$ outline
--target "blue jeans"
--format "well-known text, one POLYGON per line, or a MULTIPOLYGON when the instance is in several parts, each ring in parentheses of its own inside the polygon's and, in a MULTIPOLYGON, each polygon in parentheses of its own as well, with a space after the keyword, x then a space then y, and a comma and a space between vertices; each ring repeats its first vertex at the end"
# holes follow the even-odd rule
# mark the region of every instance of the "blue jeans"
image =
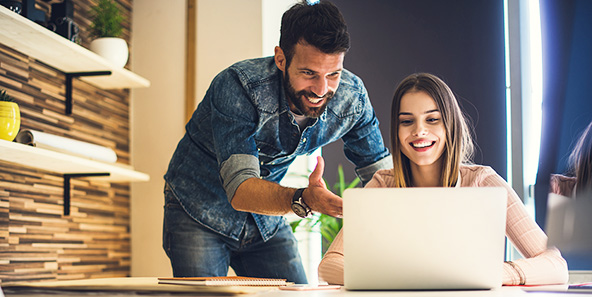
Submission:
POLYGON ((165 188, 165 197, 163 235, 163 247, 171 262, 174 277, 193 276, 227 276, 229 266, 233 268, 237 275, 244 276, 286 279, 291 282, 306 284, 307 280, 298 250, 296 240, 289 225, 285 224, 270 240, 264 242, 257 228, 252 216, 249 215, 238 242, 213 231, 191 218, 180 205, 172 192, 165 188))

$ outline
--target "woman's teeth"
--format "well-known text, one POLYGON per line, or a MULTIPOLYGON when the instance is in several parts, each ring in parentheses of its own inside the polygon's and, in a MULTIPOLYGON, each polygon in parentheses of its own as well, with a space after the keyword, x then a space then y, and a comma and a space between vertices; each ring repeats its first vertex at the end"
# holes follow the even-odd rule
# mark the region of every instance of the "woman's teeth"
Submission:
POLYGON ((424 148, 432 145, 434 143, 430 141, 423 141, 421 142, 417 142, 411 143, 413 147, 418 148, 424 148))

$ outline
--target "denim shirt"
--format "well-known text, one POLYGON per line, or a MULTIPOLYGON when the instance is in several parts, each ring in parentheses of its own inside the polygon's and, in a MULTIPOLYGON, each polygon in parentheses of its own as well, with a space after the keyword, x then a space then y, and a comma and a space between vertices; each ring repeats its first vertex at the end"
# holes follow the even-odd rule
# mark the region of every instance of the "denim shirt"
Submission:
MULTIPOLYGON (((289 166, 298 155, 310 154, 320 147, 340 139, 344 141, 344 153, 356 166, 356 173, 364 183, 370 180, 376 170, 392 167, 392 161, 383 141, 375 114, 362 81, 348 70, 342 70, 340 83, 333 98, 329 101, 325 111, 318 119, 310 119, 302 132, 289 109, 282 82, 283 78, 282 72, 276 67, 273 56, 239 62, 224 70, 215 77, 202 101, 186 126, 186 132, 176 148, 164 178, 181 205, 192 218, 213 231, 238 241, 249 213, 235 210, 230 203, 238 186, 247 179, 253 177, 279 183, 286 173, 289 166)), ((252 214, 264 240, 270 239, 285 222, 283 217, 252 214)))

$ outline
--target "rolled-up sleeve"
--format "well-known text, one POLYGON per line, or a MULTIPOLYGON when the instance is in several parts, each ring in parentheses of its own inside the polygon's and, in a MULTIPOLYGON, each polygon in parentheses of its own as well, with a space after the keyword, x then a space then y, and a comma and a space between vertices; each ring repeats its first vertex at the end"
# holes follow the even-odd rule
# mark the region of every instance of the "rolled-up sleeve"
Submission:
POLYGON ((229 202, 231 202, 234 195, 237 189, 241 183, 250 178, 260 178, 260 170, 257 157, 247 154, 237 154, 232 156, 222 163, 220 173, 225 191, 229 202))
POLYGON ((375 172, 381 169, 389 169, 393 168, 393 163, 391 155, 389 155, 381 159, 376 162, 364 167, 356 169, 356 172, 362 183, 364 185, 371 180, 375 172))

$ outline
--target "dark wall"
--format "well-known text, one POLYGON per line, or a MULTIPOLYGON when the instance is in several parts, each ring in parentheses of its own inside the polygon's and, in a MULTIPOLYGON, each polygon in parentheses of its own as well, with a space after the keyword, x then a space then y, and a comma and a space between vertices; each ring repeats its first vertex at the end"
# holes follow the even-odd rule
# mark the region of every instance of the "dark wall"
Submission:
MULTIPOLYGON (((504 47, 503 2, 491 0, 483 1, 466 0, 452 1, 428 0, 369 0, 365 1, 349 0, 333 0, 345 17, 351 37, 352 47, 345 59, 345 67, 360 76, 364 81, 380 122, 380 127, 386 144, 390 147, 390 113, 392 96, 397 85, 403 78, 414 72, 430 72, 442 78, 456 94, 465 112, 469 114, 475 127, 478 149, 474 159, 476 163, 491 165, 502 176, 506 177, 506 137, 504 47)), ((327 165, 324 177, 333 185, 338 164, 343 164, 348 181, 354 179, 353 165, 344 157, 342 141, 323 148, 323 154, 327 165)))

